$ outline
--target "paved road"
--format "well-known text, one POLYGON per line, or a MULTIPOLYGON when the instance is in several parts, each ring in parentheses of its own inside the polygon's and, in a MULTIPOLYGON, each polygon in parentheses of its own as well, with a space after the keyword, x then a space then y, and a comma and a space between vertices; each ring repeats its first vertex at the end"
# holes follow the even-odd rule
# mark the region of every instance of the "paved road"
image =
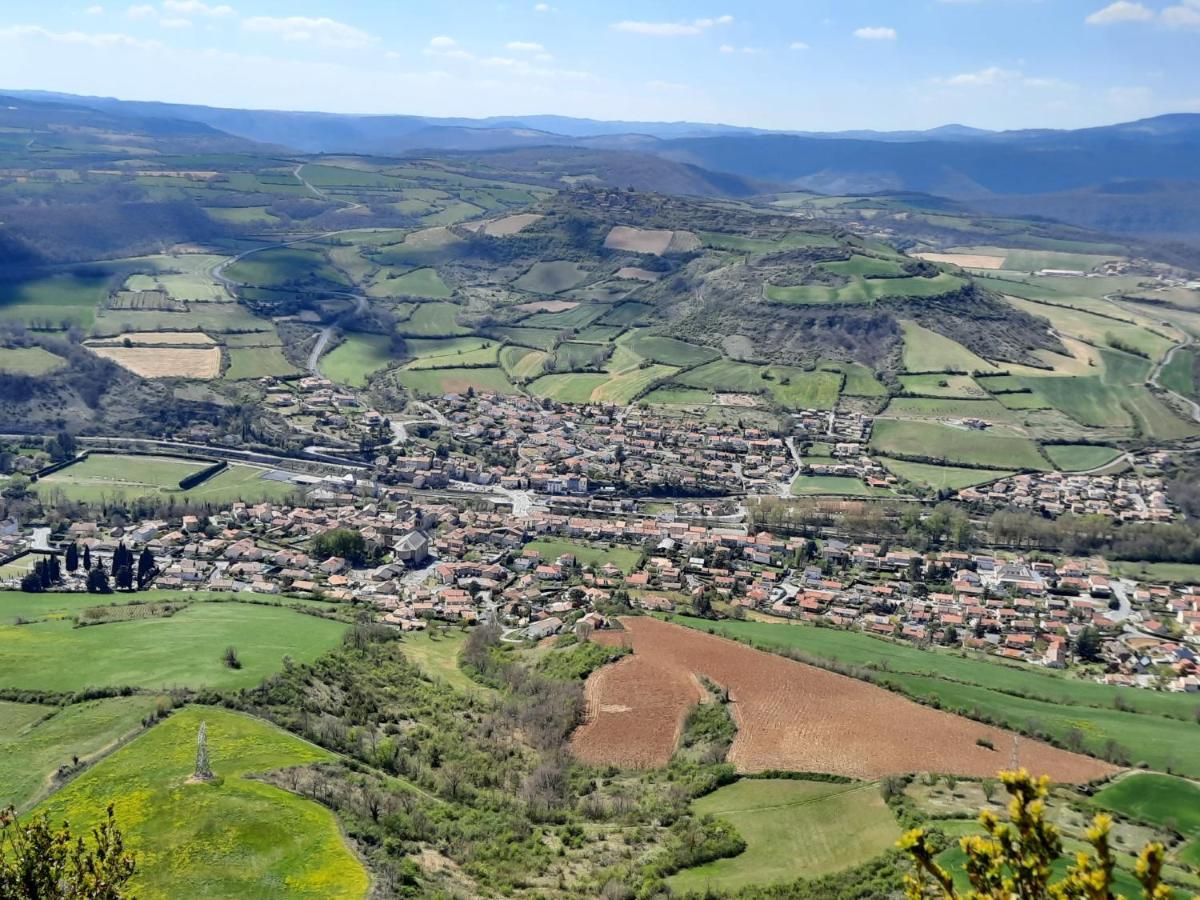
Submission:
POLYGON ((1194 337, 1188 336, 1186 340, 1172 347, 1158 362, 1147 379, 1147 383, 1164 392, 1170 394, 1189 409, 1194 421, 1200 424, 1200 404, 1179 394, 1173 390, 1162 385, 1160 381, 1160 377, 1163 370, 1170 362, 1176 352, 1189 347, 1195 343, 1194 337))

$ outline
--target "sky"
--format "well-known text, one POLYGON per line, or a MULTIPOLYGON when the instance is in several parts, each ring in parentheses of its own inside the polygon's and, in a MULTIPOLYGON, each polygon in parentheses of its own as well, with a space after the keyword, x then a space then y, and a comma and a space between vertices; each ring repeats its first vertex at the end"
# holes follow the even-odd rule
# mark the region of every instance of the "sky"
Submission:
POLYGON ((561 114, 605 119, 712 122, 791 130, 920 129, 953 122, 986 128, 1077 127, 1129 120, 1169 112, 1200 112, 1200 0, 714 0, 625 2, 425 0, 154 0, 150 2, 3 0, 0 4, 0 89, 31 89, 232 107, 455 116, 561 114))

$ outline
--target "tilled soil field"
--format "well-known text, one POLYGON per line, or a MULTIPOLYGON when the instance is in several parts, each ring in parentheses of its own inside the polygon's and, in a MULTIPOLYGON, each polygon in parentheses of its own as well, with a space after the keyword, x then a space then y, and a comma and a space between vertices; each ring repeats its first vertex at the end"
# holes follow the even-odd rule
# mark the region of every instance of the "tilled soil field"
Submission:
MULTIPOLYGON (((688 709, 704 695, 695 678, 701 674, 727 689, 739 731, 728 758, 740 771, 755 772, 771 769, 826 772, 860 778, 924 771, 986 777, 1009 766, 1013 739, 1012 733, 921 705, 874 685, 748 647, 739 643, 647 617, 622 618, 626 632, 600 632, 594 637, 606 643, 630 643, 635 653, 592 674, 587 683, 588 718, 572 737, 572 750, 589 763, 641 767, 660 766, 670 759, 688 709), (992 742, 994 751, 978 743, 980 738, 992 742)), ((1019 763, 1036 774, 1048 774, 1054 781, 1079 783, 1115 772, 1109 764, 1022 737, 1019 744, 1019 763)))

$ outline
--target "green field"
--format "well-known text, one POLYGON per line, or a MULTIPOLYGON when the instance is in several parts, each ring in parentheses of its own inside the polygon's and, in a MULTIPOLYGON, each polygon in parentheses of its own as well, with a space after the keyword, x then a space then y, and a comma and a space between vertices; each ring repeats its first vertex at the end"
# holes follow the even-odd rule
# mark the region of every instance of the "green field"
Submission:
POLYGON ((985 398, 988 394, 970 376, 945 374, 916 374, 914 375, 900 375, 899 380, 905 392, 922 397, 969 399, 985 398))
POLYGON ((505 372, 511 377, 520 379, 534 378, 541 374, 549 357, 545 352, 517 346, 506 346, 501 349, 499 356, 500 363, 505 372))
POLYGON ((905 271, 904 266, 895 261, 854 254, 848 260, 820 264, 821 268, 839 275, 853 278, 892 277, 903 275, 905 271))
POLYGON ((321 358, 319 364, 320 372, 333 381, 360 387, 365 385, 370 375, 386 367, 393 361, 391 339, 385 335, 352 332, 345 335, 343 341, 321 358))
POLYGON ((721 355, 714 350, 677 340, 672 338, 636 333, 623 340, 629 348, 642 357, 663 364, 682 367, 691 367, 715 360, 721 355))
POLYGON ((419 304, 407 319, 400 322, 397 326, 397 333, 407 337, 447 337, 467 335, 471 332, 457 323, 457 317, 463 308, 451 303, 433 302, 419 304))
POLYGON ((62 707, 0 702, 0 809, 11 805, 19 808, 34 801, 52 786, 52 777, 61 765, 71 766, 73 755, 85 761, 103 752, 141 727, 141 720, 155 710, 156 697, 141 695, 100 699, 62 707))
POLYGON ((1172 583, 1200 585, 1200 564, 1151 562, 1113 561, 1112 568, 1120 575, 1144 581, 1159 583, 1172 583))
POLYGON ((506 394, 518 393, 501 368, 494 367, 475 368, 445 368, 418 370, 403 370, 397 374, 396 380, 413 392, 426 396, 440 396, 450 393, 464 393, 468 390, 506 394))
POLYGON ((412 296, 436 299, 448 299, 454 293, 443 281, 436 269, 427 267, 413 270, 398 276, 391 275, 387 270, 381 271, 380 276, 372 283, 367 292, 372 297, 412 296))
POLYGON ((743 779, 692 802, 695 815, 712 815, 732 823, 747 844, 742 854, 681 871, 667 880, 673 891, 714 892, 721 896, 748 886, 762 886, 824 875, 861 864, 891 849, 901 830, 874 783, 835 784, 785 779, 743 779))
POLYGON ((1004 258, 1003 269, 1008 270, 1031 272, 1046 269, 1058 269, 1087 271, 1106 262, 1120 257, 1116 255, 1108 255, 1039 250, 1026 250, 983 246, 981 247, 958 247, 949 249, 945 252, 991 256, 999 256, 1004 258))
POLYGON ((124 285, 125 290, 140 291, 163 289, 174 299, 201 302, 228 302, 232 299, 222 284, 212 277, 212 270, 227 257, 210 254, 182 254, 178 255, 161 255, 138 258, 133 262, 151 267, 155 270, 153 274, 137 274, 129 276, 124 285))
POLYGON ((910 321, 901 321, 904 337, 903 366, 908 372, 945 372, 949 371, 970 373, 995 371, 997 367, 960 344, 950 339, 910 321))
POLYGON ((891 297, 902 298, 920 298, 938 296, 956 291, 967 283, 964 279, 942 272, 932 278, 918 277, 883 278, 855 278, 848 283, 837 287, 819 284, 788 286, 765 284, 763 290, 764 297, 769 301, 807 305, 814 304, 864 304, 891 297))
POLYGON ((21 348, 0 348, 0 373, 39 376, 45 375, 64 367, 66 362, 63 358, 38 346, 21 348))
POLYGON ((73 692, 89 687, 134 687, 160 689, 182 686, 194 688, 235 688, 252 686, 278 669, 284 656, 290 655, 299 662, 310 661, 337 644, 346 627, 342 623, 296 612, 290 608, 231 602, 193 604, 169 617, 146 618, 75 628, 70 620, 48 620, 26 625, 0 625, 0 688, 73 692), (221 657, 228 646, 236 647, 243 666, 239 670, 226 666, 221 657))
POLYGON ((960 490, 989 482, 1016 474, 1011 471, 941 466, 881 458, 880 462, 891 472, 903 480, 918 485, 938 489, 960 490))
POLYGON ((871 487, 859 479, 850 476, 814 475, 799 475, 791 482, 790 491, 793 496, 836 495, 853 496, 874 496, 891 495, 888 491, 871 487))
POLYGON ((696 388, 670 386, 657 388, 641 398, 642 402, 651 405, 674 406, 708 406, 712 401, 712 392, 696 388))
POLYGON ((781 405, 790 408, 806 408, 831 409, 836 404, 842 377, 837 373, 825 371, 810 371, 788 366, 760 366, 723 358, 683 373, 677 380, 682 385, 724 392, 749 393, 765 392, 781 405))
POLYGON ((215 476, 186 491, 181 491, 178 486, 182 479, 211 465, 211 461, 148 456, 127 456, 91 453, 86 459, 39 479, 35 486, 42 499, 51 500, 59 494, 74 502, 99 503, 175 494, 181 499, 218 504, 241 500, 256 502, 267 499, 282 499, 297 490, 293 483, 263 478, 265 470, 235 463, 215 476))
POLYGON ((876 680, 917 699, 936 697, 943 709, 981 716, 1014 729, 1035 726, 1060 740, 1077 731, 1085 748, 1099 753, 1109 739, 1128 749, 1133 759, 1161 769, 1172 763, 1181 773, 1200 776, 1200 742, 1195 741, 1195 698, 1180 694, 1133 690, 1082 680, 1036 666, 1005 664, 993 659, 940 650, 923 650, 912 645, 880 639, 859 632, 794 624, 703 620, 671 616, 672 621, 740 640, 766 650, 799 650, 814 658, 832 660, 872 672, 876 680), (1127 709, 1115 708, 1119 699, 1127 709))
POLYGON ((1195 399, 1198 394, 1197 371, 1200 364, 1200 354, 1193 350, 1181 349, 1176 351, 1161 372, 1161 381, 1163 386, 1185 397, 1195 399))
POLYGON ((568 260, 538 261, 526 272, 512 283, 518 289, 536 293, 553 294, 575 287, 587 277, 588 272, 577 263, 568 260))
POLYGON ((943 461, 950 464, 962 464, 1001 469, 1005 467, 1036 470, 1048 470, 1052 467, 1039 452, 1037 444, 1028 438, 994 428, 983 430, 955 427, 944 424, 886 419, 878 419, 875 424, 871 440, 871 448, 884 456, 919 457, 924 461, 943 461))
POLYGON ((467 676, 458 666, 458 657, 469 633, 460 629, 439 629, 433 631, 406 633, 402 645, 403 654, 431 676, 443 680, 451 687, 465 693, 478 694, 491 694, 491 690, 467 676))
POLYGON ((238 226, 267 226, 275 224, 280 221, 277 216, 271 214, 265 206, 250 206, 246 207, 205 207, 205 212, 212 218, 223 224, 238 226))
POLYGON ((642 555, 637 550, 622 546, 600 547, 566 540, 550 539, 539 539, 525 544, 523 549, 537 550, 544 563, 551 564, 562 554, 573 554, 578 565, 585 566, 598 567, 610 562, 626 573, 632 572, 642 555))
POLYGON ((1019 424, 1022 420, 1021 414, 1006 407, 994 399, 966 399, 950 397, 897 397, 892 399, 884 411, 884 415, 906 418, 931 418, 956 420, 975 419, 998 424, 1019 424))
POLYGON ((106 272, 92 274, 59 274, 18 281, 0 282, 0 320, 15 320, 30 324, 44 324, 57 328, 63 322, 87 328, 93 323, 95 312, 106 296, 110 279, 106 272))
POLYGON ((253 286, 284 288, 298 287, 305 288, 319 288, 325 286, 344 288, 352 287, 345 276, 330 264, 321 251, 291 247, 267 249, 250 255, 227 267, 224 271, 225 276, 233 281, 253 286))
POLYGON ((1099 806, 1135 820, 1154 824, 1182 834, 1189 842, 1176 853, 1181 861, 1200 868, 1200 784, 1172 776, 1152 773, 1133 773, 1117 780, 1095 795, 1094 800, 1099 806))
POLYGON ((267 347, 237 348, 228 350, 230 364, 224 374, 225 378, 233 380, 261 378, 266 376, 281 377, 297 374, 298 370, 284 355, 280 347, 266 346, 267 347))
POLYGON ((1058 469, 1067 472, 1075 472, 1091 470, 1105 465, 1120 457, 1121 452, 1115 448, 1097 445, 1044 445, 1043 450, 1058 469))
POLYGON ((217 708, 192 707, 176 713, 70 783, 40 807, 55 822, 66 819, 80 835, 97 822, 110 802, 130 848, 137 854, 138 870, 131 887, 138 897, 149 898, 204 897, 365 898, 369 885, 368 874, 344 841, 331 810, 252 777, 281 768, 331 760, 331 754, 257 719, 217 708), (189 783, 196 754, 196 734, 201 723, 205 723, 210 759, 218 780, 208 783, 189 783))

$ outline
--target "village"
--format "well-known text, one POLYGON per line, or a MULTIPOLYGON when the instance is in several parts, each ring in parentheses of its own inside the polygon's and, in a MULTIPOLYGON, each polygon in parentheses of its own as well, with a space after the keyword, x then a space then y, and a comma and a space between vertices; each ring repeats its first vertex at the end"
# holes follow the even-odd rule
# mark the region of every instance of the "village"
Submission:
MULTIPOLYGON (((859 631, 887 640, 985 653, 1015 663, 1058 668, 1086 665, 1090 676, 1109 683, 1186 692, 1200 691, 1200 589, 1137 582, 1114 575, 1105 561, 935 550, 925 552, 826 537, 781 536, 740 526, 623 511, 619 502, 600 514, 555 512, 551 494, 522 494, 527 506, 518 513, 510 496, 481 492, 434 498, 412 489, 422 471, 401 468, 398 475, 414 474, 412 482, 382 486, 367 478, 330 480, 310 490, 303 505, 236 503, 218 513, 117 525, 77 520, 50 536, 6 522, 0 528, 2 558, 65 551, 70 544, 96 561, 110 560, 119 545, 154 554, 157 589, 300 597, 361 605, 387 624, 407 631, 496 620, 515 639, 539 639, 585 625, 602 626, 607 616, 631 610, 791 621, 859 631), (314 554, 314 539, 332 533, 360 535, 361 559, 314 554)), ((635 447, 646 428, 627 422, 601 427, 635 447)), ((66 575, 65 588, 83 590, 85 572, 66 575)), ((520 476, 514 487, 539 485, 536 471, 520 476)), ((18 587, 21 579, 9 573, 5 587, 18 587)))

